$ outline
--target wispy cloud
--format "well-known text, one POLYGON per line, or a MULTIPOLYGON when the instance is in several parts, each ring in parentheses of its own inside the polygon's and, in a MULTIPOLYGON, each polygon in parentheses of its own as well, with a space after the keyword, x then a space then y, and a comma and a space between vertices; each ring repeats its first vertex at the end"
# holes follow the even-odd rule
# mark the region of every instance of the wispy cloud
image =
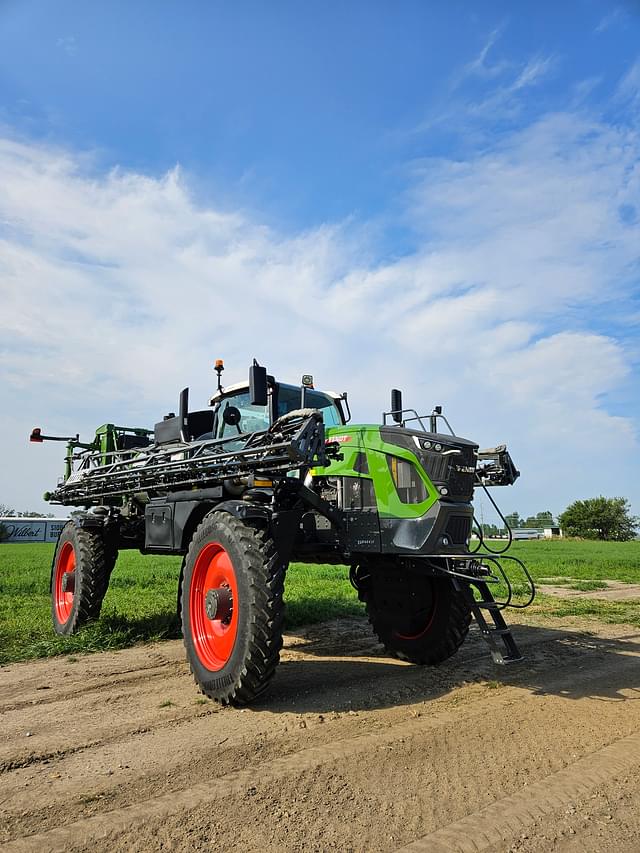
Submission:
MULTIPOLYGON (((462 66, 453 74, 446 99, 432 107, 429 113, 406 135, 414 137, 430 132, 435 128, 459 129, 466 124, 519 119, 530 105, 531 90, 551 77, 559 61, 556 56, 539 54, 530 57, 524 61, 500 60, 488 61, 489 54, 495 52, 504 28, 499 28, 492 31, 479 54, 470 62, 462 66)), ((483 132, 477 126, 475 132, 483 132)))
POLYGON ((639 58, 623 76, 617 87, 615 95, 617 101, 633 108, 640 108, 640 60, 639 58))
POLYGON ((489 59, 489 54, 499 40, 504 30, 503 26, 494 29, 489 35, 478 55, 472 60, 461 68, 454 77, 453 84, 453 89, 461 84, 465 78, 475 76, 486 79, 492 79, 502 74, 511 67, 511 63, 505 60, 499 60, 492 62, 489 59))
MULTIPOLYGON (((609 311, 619 311, 636 287, 640 223, 619 211, 638 199, 640 144, 633 131, 570 114, 548 115, 465 160, 426 160, 415 167, 405 215, 416 233, 416 251, 392 263, 377 258, 365 228, 339 222, 299 234, 279 234, 248 215, 196 203, 179 168, 156 178, 121 169, 99 175, 76 153, 4 138, 0 145, 0 341, 0 368, 6 409, 0 424, 7 453, 3 499, 26 504, 57 475, 58 456, 26 446, 25 435, 39 419, 47 429, 82 430, 109 419, 151 424, 173 405, 178 388, 191 383, 194 403, 205 401, 214 384, 209 368, 214 357, 226 356, 229 380, 241 377, 254 354, 283 379, 294 380, 303 372, 314 372, 321 387, 349 388, 357 419, 376 419, 393 384, 405 387, 407 401, 421 409, 442 401, 460 430, 486 444, 508 439, 524 475, 511 498, 523 511, 539 509, 552 487, 554 510, 561 510, 570 499, 597 491, 630 494, 640 504, 637 463, 624 470, 584 463, 603 442, 621 457, 639 458, 633 422, 607 410, 606 396, 625 386, 635 366, 625 343, 606 322, 609 311)), ((542 71, 520 71, 521 86, 531 85, 542 71)))
POLYGON ((56 47, 61 50, 69 56, 75 56, 77 53, 77 47, 78 47, 76 38, 72 35, 57 38, 56 47))
POLYGON ((543 57, 539 56, 529 60, 515 80, 506 90, 511 93, 536 84, 544 77, 546 76, 553 65, 553 59, 550 57, 543 57))
POLYGON ((594 32, 599 35, 610 29, 626 17, 626 12, 622 7, 618 6, 602 17, 596 26, 594 32))

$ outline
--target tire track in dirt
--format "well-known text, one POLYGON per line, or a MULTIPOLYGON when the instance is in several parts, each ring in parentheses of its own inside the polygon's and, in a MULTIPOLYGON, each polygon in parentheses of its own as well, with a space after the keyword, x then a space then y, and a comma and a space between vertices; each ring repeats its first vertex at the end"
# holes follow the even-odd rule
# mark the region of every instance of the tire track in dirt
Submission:
MULTIPOLYGON (((386 732, 376 732, 299 751, 293 755, 273 759, 269 764, 251 767, 140 803, 80 820, 32 837, 2 845, 0 849, 9 853, 23 851, 68 849, 70 845, 93 845, 99 841, 113 838, 139 824, 165 820, 169 817, 223 799, 236 796, 253 787, 257 778, 263 786, 291 776, 299 778, 306 772, 331 764, 342 763, 359 755, 414 738, 428 729, 438 728, 431 720, 417 720, 410 723, 401 724, 386 732)), ((405 848, 410 851, 476 850, 495 849, 496 839, 502 840, 519 831, 539 813, 549 814, 551 810, 622 772, 640 764, 640 735, 633 734, 577 762, 567 769, 559 771, 507 798, 405 848), (481 847, 467 839, 478 838, 479 825, 482 825, 481 847), (507 823, 508 833, 501 821, 502 816, 507 823)))
MULTIPOLYGON (((244 835, 238 839, 224 817, 219 821, 228 849, 332 849, 327 837, 337 832, 337 849, 394 849, 396 839, 404 843, 487 805, 487 799, 510 795, 534 776, 545 777, 593 748, 637 729, 640 715, 628 701, 628 685, 636 686, 640 646, 631 631, 618 638, 609 628, 609 636, 592 637, 568 632, 528 632, 531 660, 526 670, 502 672, 508 685, 492 690, 478 681, 485 677, 486 661, 476 663, 475 648, 439 670, 420 670, 380 658, 350 659, 316 655, 305 657, 298 644, 287 658, 271 700, 253 712, 221 711, 214 721, 186 719, 120 741, 121 750, 139 758, 134 772, 102 777, 99 799, 83 805, 77 798, 83 782, 82 761, 94 769, 104 760, 105 745, 89 747, 86 756, 71 755, 55 764, 58 770, 71 772, 48 790, 41 776, 32 776, 32 810, 7 812, 16 849, 57 849, 58 837, 66 837, 65 847, 101 846, 107 837, 121 849, 153 849, 156 837, 169 847, 212 837, 211 814, 228 811, 236 815, 240 801, 244 835), (317 710, 345 700, 350 692, 358 710, 319 722, 317 710), (304 827, 304 838, 297 841, 293 824, 283 838, 276 833, 283 821, 304 827), (348 666, 369 666, 365 679, 353 680, 348 666), (334 676, 322 683, 312 671, 317 663, 334 676), (296 820, 274 820, 290 802, 296 820), (568 712, 576 724, 575 731, 562 731, 568 712), (386 804, 383 796, 391 784, 399 794, 386 804), (458 662, 475 683, 463 685, 458 662), (202 744, 210 723, 216 742, 202 744), (274 837, 265 836, 264 822, 274 824, 274 837), (395 837, 389 840, 382 831, 388 822, 395 837), (549 745, 539 746, 550 730, 555 733, 549 745), (331 803, 323 804, 327 789, 335 792, 331 803), (145 826, 145 834, 131 827, 131 821, 145 826), (484 767, 488 748, 494 765, 484 767), (358 827, 365 847, 352 835, 358 827), (349 828, 337 831, 340 820, 349 828)), ((4 777, 20 783, 29 771, 17 771, 4 777)), ((175 687, 184 692, 188 676, 175 687)), ((72 700, 61 717, 73 712, 72 700)), ((135 696, 129 714, 135 720, 135 696)))
POLYGON ((633 734, 577 761, 572 765, 530 785, 524 790, 495 802, 488 807, 399 849, 397 853, 478 853, 485 850, 496 850, 522 834, 529 826, 541 818, 551 816, 574 801, 625 773, 636 771, 640 766, 640 734, 633 734))
MULTIPOLYGON (((105 746, 148 731, 152 727, 178 725, 196 716, 192 705, 168 700, 171 706, 176 706, 171 719, 158 721, 157 709, 168 696, 178 694, 187 674, 186 664, 181 660, 179 671, 161 671, 150 681, 148 667, 141 667, 137 680, 135 671, 127 670, 126 681, 91 678, 87 680, 85 689, 78 687, 64 694, 37 701, 37 706, 49 704, 45 725, 35 726, 27 743, 24 738, 31 725, 27 713, 36 700, 0 710, 4 736, 0 741, 0 774, 100 746, 105 746), (136 688, 137 715, 130 715, 130 694, 125 691, 126 686, 136 688), (69 714, 66 703, 74 699, 73 728, 68 726, 69 714), (88 736, 82 740, 84 731, 88 736)), ((397 704, 415 700, 422 690, 430 699, 440 691, 450 691, 458 682, 492 676, 495 669, 484 654, 466 659, 463 653, 455 661, 438 670, 418 670, 387 658, 360 658, 361 664, 375 666, 380 660, 388 670, 385 674, 383 691, 376 690, 376 703, 397 704), (416 672, 426 673, 426 678, 415 677, 416 672)), ((297 662, 301 664, 302 675, 298 682, 300 692, 317 687, 315 673, 310 677, 305 664, 309 654, 295 646, 292 651, 284 654, 284 664, 297 662)), ((332 681, 334 695, 342 688, 348 695, 352 685, 352 677, 335 664, 352 662, 355 657, 331 657, 332 681)), ((366 696, 379 686, 377 672, 369 680, 370 690, 359 691, 366 696)), ((546 644, 557 645, 563 637, 545 640, 544 635, 533 645, 540 647, 546 644)), ((478 637, 471 637, 471 649, 480 645, 478 637)), ((320 651, 316 640, 315 656, 320 651)), ((561 649, 559 653, 566 657, 566 650, 561 649)))
MULTIPOLYGON (((85 680, 80 683, 67 684, 64 679, 73 677, 73 668, 80 659, 69 656, 65 658, 34 662, 29 665, 38 671, 36 678, 23 676, 25 664, 15 664, 5 668, 0 686, 0 714, 23 709, 33 704, 40 705, 74 698, 95 690, 103 690, 144 680, 164 677, 168 668, 181 672, 186 670, 183 653, 178 650, 177 644, 166 643, 174 647, 173 658, 154 652, 147 652, 146 656, 151 662, 147 665, 141 662, 136 666, 123 667, 114 666, 114 661, 104 661, 107 666, 106 671, 85 680), (17 701, 15 694, 23 694, 17 701), (69 664, 70 659, 75 663, 69 664)), ((96 663, 99 670, 106 653, 99 653, 96 663)), ((111 653, 117 663, 122 652, 111 653)))

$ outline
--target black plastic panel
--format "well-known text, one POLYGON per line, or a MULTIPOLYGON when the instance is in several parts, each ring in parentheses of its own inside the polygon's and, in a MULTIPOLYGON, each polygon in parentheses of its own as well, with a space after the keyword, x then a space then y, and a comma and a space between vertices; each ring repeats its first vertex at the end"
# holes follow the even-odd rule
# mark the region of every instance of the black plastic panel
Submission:
POLYGON ((159 504, 149 503, 145 509, 145 548, 150 548, 173 549, 173 504, 159 504))

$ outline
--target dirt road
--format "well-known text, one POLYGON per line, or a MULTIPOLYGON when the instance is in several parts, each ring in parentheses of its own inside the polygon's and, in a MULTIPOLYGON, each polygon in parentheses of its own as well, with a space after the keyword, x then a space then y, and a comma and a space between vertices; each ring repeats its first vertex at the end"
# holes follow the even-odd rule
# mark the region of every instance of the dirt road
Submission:
POLYGON ((384 657, 362 620, 332 622, 287 638, 283 659, 268 699, 249 710, 223 709, 197 695, 178 642, 78 658, 63 658, 16 665, 0 670, 0 851, 92 850, 353 851, 639 851, 640 841, 640 633, 635 629, 569 620, 517 628, 527 663, 503 670, 494 667, 475 629, 460 653, 440 669, 415 668, 384 657))

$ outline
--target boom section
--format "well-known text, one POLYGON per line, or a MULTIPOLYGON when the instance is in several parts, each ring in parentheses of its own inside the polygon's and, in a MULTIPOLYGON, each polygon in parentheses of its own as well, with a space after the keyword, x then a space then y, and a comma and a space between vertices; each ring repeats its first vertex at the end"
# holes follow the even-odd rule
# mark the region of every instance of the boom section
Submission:
POLYGON ((151 496, 186 488, 204 488, 219 485, 226 479, 244 477, 257 473, 276 479, 286 478, 291 472, 328 464, 334 448, 326 444, 322 414, 315 410, 306 409, 291 412, 280 418, 266 430, 219 439, 208 439, 159 445, 155 444, 145 449, 119 450, 106 454, 93 450, 85 450, 73 455, 71 475, 47 496, 50 502, 65 505, 85 505, 107 503, 119 503, 121 498, 143 492, 151 496))

